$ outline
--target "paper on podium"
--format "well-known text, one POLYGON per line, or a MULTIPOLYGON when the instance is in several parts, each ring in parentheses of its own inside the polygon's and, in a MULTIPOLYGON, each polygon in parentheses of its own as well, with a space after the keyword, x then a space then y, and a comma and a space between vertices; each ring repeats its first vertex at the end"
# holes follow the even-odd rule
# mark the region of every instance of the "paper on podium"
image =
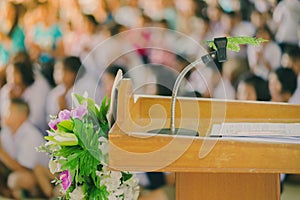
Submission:
POLYGON ((238 123, 230 123, 214 124, 212 128, 210 136, 215 137, 224 137, 232 139, 254 140, 257 141, 267 141, 287 143, 300 143, 300 123, 256 123, 240 122, 238 123))

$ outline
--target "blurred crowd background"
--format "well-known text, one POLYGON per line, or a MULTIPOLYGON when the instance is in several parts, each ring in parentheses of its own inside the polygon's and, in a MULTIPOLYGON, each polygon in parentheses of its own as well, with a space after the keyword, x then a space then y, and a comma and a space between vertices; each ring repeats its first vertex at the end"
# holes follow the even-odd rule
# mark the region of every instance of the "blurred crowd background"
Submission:
POLYGON ((200 67, 188 73, 180 91, 181 95, 211 98, 287 102, 300 104, 300 1, 294 0, 150 0, 0 0, 0 108, 2 119, 6 114, 6 102, 15 99, 21 99, 28 103, 30 110, 29 121, 41 131, 45 132, 50 115, 56 115, 59 110, 72 107, 71 93, 74 91, 81 94, 85 91, 99 103, 105 94, 109 96, 116 71, 120 69, 133 80, 136 94, 170 95, 176 77, 180 71, 190 63, 211 50, 203 41, 219 37, 247 36, 267 39, 268 41, 257 47, 243 45, 238 53, 228 51, 228 61, 224 63, 216 63, 215 67, 200 67))

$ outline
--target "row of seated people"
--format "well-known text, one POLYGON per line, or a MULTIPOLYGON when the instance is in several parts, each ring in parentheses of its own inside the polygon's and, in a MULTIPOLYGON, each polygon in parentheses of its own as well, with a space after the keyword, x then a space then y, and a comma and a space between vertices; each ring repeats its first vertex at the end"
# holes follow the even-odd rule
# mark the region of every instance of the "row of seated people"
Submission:
MULTIPOLYGON (((47 115, 56 115, 59 110, 72 107, 72 102, 71 93, 90 89, 95 98, 95 89, 100 87, 97 81, 92 80, 83 73, 82 65, 79 58, 70 56, 55 64, 54 76, 57 83, 56 87, 51 88, 44 77, 37 71, 35 71, 26 54, 21 54, 6 68, 7 78, 7 83, 2 87, 0 92, 1 98, 1 117, 3 127, 1 131, 1 149, 4 156, 1 156, 1 161, 5 166, 2 174, 7 181, 3 184, 10 188, 16 198, 20 197, 22 189, 30 190, 28 183, 25 187, 18 185, 22 183, 18 177, 27 176, 32 176, 32 185, 37 184, 37 180, 33 175, 34 167, 40 168, 40 161, 43 167, 48 164, 44 162, 46 156, 42 157, 29 165, 22 163, 22 159, 27 158, 31 153, 18 155, 23 144, 17 144, 23 140, 13 140, 15 134, 18 135, 24 124, 30 124, 35 130, 37 144, 29 144, 31 151, 41 143, 41 139, 43 135, 43 130, 47 130, 47 115), (14 169, 15 164, 10 165, 12 161, 16 161, 21 166, 27 169, 31 169, 28 174, 8 173, 19 169, 14 169), (10 123, 6 119, 10 113, 13 117, 13 121, 20 117, 20 123, 10 123), (24 114, 12 114, 17 111, 24 114), (7 112, 8 108, 13 110, 7 112), (15 107, 19 109, 12 109, 15 107), (13 176, 6 176, 9 174, 13 176)), ((203 81, 208 82, 205 92, 200 91, 194 92, 194 96, 215 97, 223 98, 230 95, 230 91, 227 86, 233 87, 234 92, 233 97, 242 100, 254 100, 288 102, 292 99, 299 102, 299 87, 297 87, 297 77, 296 72, 299 72, 299 48, 288 52, 283 61, 284 67, 279 67, 269 75, 269 82, 247 70, 248 74, 240 77, 236 84, 237 92, 234 88, 232 83, 233 72, 228 74, 227 70, 235 64, 228 62, 231 66, 226 63, 222 66, 214 68, 203 68, 193 71, 187 78, 187 82, 183 86, 184 91, 181 95, 190 94, 185 87, 185 85, 195 85, 194 91, 201 86, 203 81), (217 77, 215 80, 212 76, 208 76, 207 70, 217 77), (218 91, 218 85, 225 85, 223 89, 218 91), (199 73, 201 78, 205 80, 199 79, 199 73)), ((149 87, 148 84, 140 86, 133 86, 138 90, 145 87, 154 94, 163 95, 171 95, 174 82, 177 74, 173 71, 165 67, 157 65, 147 65, 138 70, 130 70, 126 73, 127 68, 116 65, 112 65, 106 69, 101 79, 101 88, 104 94, 109 95, 111 90, 115 75, 118 69, 122 69, 126 77, 130 77, 134 79, 135 76, 144 73, 156 78, 148 80, 151 83, 155 82, 154 87, 149 87)), ((44 194, 48 196, 53 193, 45 185, 40 188, 45 190, 44 194)), ((49 178, 45 170, 37 170, 39 174, 41 173, 45 175, 49 178)), ((179 60, 183 67, 187 65, 186 61, 179 60)), ((38 192, 33 189, 32 194, 38 192)), ((48 186, 52 191, 52 187, 48 186)))

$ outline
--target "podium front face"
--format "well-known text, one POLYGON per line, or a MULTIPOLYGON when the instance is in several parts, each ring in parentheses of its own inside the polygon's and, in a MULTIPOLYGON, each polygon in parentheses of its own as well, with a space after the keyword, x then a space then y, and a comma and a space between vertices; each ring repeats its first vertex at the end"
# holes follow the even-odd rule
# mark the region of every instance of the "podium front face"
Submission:
POLYGON ((177 101, 176 118, 176 127, 192 129, 198 131, 199 137, 190 137, 175 135, 163 135, 146 133, 150 130, 169 127, 170 119, 170 105, 171 101, 170 97, 147 96, 134 96, 130 80, 122 80, 119 87, 118 105, 116 122, 110 131, 109 138, 110 144, 109 163, 110 167, 117 170, 138 171, 157 171, 176 172, 176 191, 177 199, 231 199, 280 199, 280 186, 279 173, 300 173, 300 144, 296 143, 262 140, 252 140, 251 137, 239 140, 228 138, 208 137, 213 124, 225 122, 272 122, 289 123, 300 122, 300 106, 284 104, 229 101, 221 101, 209 99, 196 99, 181 98, 177 101))

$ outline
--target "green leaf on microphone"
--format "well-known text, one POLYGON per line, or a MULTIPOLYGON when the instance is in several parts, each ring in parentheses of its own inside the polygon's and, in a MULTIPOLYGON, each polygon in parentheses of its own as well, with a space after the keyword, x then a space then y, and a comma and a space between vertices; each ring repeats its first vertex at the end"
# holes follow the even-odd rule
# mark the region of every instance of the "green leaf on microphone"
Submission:
MULTIPOLYGON (((248 45, 259 46, 261 43, 269 41, 262 38, 251 37, 245 36, 240 36, 238 37, 227 37, 227 49, 235 52, 239 52, 240 50, 240 45, 248 45)), ((205 41, 205 43, 211 48, 215 50, 217 50, 216 45, 215 47, 214 41, 210 40, 205 41)))

